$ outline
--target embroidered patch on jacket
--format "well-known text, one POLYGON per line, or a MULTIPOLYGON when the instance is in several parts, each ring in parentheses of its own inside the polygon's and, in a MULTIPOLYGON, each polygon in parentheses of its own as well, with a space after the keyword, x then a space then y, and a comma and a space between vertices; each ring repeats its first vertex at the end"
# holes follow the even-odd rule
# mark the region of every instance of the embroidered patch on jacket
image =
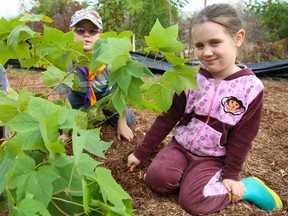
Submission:
POLYGON ((246 108, 244 106, 242 101, 233 96, 228 96, 230 97, 224 97, 221 101, 222 107, 223 105, 223 110, 227 113, 229 113, 233 115, 239 115, 245 112, 246 110, 246 108))

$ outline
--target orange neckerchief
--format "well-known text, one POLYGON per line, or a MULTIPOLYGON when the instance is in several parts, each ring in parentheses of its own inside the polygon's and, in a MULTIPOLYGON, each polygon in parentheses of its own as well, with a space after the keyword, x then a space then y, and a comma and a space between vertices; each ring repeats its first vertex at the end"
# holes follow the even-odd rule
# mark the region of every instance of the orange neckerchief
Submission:
MULTIPOLYGON (((95 104, 97 100, 92 86, 88 87, 87 88, 87 93, 84 104, 85 106, 85 108, 87 108, 95 104)), ((100 73, 106 68, 106 65, 104 64, 95 72, 91 72, 89 67, 87 68, 88 73, 86 74, 84 74, 82 70, 81 70, 84 77, 87 81, 91 81, 100 73)))

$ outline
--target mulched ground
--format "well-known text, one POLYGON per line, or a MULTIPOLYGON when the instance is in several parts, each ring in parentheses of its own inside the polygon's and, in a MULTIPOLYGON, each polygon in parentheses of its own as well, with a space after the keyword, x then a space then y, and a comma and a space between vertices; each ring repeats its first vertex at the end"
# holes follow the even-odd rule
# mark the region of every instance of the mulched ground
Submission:
MULTIPOLYGON (((241 177, 256 176, 265 181, 267 185, 277 192, 282 200, 284 205, 283 209, 270 212, 266 212, 247 202, 240 202, 232 204, 225 209, 212 215, 250 216, 267 215, 288 216, 288 128, 287 124, 288 114, 288 80, 278 80, 266 78, 262 80, 265 86, 265 98, 263 116, 259 133, 253 143, 253 147, 246 162, 241 177)), ((113 127, 106 125, 102 127, 102 138, 106 141, 113 141, 113 145, 106 153, 107 159, 104 164, 107 168, 111 169, 112 174, 117 182, 130 194, 133 199, 133 206, 137 215, 150 216, 189 216, 177 203, 177 193, 162 195, 156 194, 146 187, 142 179, 144 174, 154 155, 150 159, 139 166, 135 172, 129 172, 126 166, 128 156, 140 142, 149 128, 156 116, 145 111, 141 111, 134 110, 137 117, 136 123, 132 128, 135 134, 135 138, 131 143, 124 140, 120 141, 116 140, 116 131, 113 127)), ((28 87, 31 91, 49 92, 49 90, 44 88, 41 83, 41 77, 39 74, 33 75, 28 74, 19 76, 19 74, 11 73, 9 77, 10 84, 14 89, 18 89, 24 86, 28 87)), ((167 137, 158 150, 160 150, 171 137, 167 137)))

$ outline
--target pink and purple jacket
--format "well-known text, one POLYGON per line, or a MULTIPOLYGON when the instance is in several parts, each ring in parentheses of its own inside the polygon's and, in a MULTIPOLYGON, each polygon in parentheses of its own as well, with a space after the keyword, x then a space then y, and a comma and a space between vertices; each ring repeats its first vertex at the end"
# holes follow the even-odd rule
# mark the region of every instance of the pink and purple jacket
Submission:
POLYGON ((134 155, 141 161, 145 160, 154 152, 157 147, 175 126, 174 133, 174 137, 181 146, 193 154, 203 157, 224 157, 224 165, 222 171, 222 179, 226 178, 238 180, 245 159, 252 146, 252 142, 257 134, 259 127, 261 118, 263 103, 263 84, 255 75, 250 68, 241 66, 243 69, 220 81, 216 82, 206 70, 201 68, 197 74, 196 77, 199 88, 198 90, 186 90, 179 95, 174 95, 173 101, 172 105, 168 111, 159 115, 140 144, 135 150, 134 155))

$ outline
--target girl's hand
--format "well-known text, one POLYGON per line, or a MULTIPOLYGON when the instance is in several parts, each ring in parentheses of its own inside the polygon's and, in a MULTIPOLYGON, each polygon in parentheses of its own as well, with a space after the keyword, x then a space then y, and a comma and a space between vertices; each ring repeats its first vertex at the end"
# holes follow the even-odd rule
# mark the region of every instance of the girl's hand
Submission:
POLYGON ((222 182, 222 183, 228 191, 232 193, 232 197, 231 201, 234 202, 236 202, 242 199, 246 192, 244 184, 240 181, 236 181, 229 179, 224 179, 222 182))
POLYGON ((136 158, 134 154, 133 153, 129 155, 128 158, 127 166, 132 173, 136 167, 140 164, 140 160, 136 158))

